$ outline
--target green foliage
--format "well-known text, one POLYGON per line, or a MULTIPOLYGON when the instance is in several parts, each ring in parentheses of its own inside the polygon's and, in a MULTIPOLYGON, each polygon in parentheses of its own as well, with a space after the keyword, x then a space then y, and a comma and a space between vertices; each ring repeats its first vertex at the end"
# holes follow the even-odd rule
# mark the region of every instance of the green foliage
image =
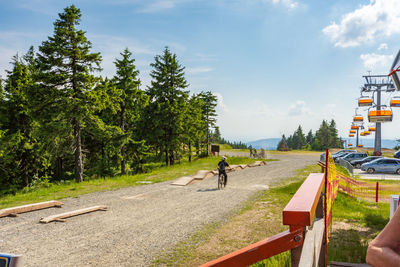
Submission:
MULTIPOLYGON (((49 118, 54 127, 59 129, 63 132, 71 132, 73 135, 73 141, 70 145, 74 154, 75 178, 78 182, 83 180, 83 157, 81 137, 82 131, 90 124, 96 124, 100 122, 95 113, 102 105, 98 105, 101 100, 94 89, 98 79, 90 73, 100 70, 101 57, 99 53, 90 53, 92 46, 85 36, 84 32, 76 28, 80 23, 81 11, 72 5, 64 9, 64 13, 60 13, 58 18, 54 24, 54 34, 44 41, 39 48, 39 52, 37 56, 38 68, 38 80, 40 83, 40 99, 37 99, 37 103, 45 110, 43 121, 49 118)), ((47 135, 55 135, 53 131, 47 135)))
POLYGON ((277 150, 280 151, 289 151, 290 149, 288 145, 287 140, 284 134, 283 133, 282 138, 278 144, 277 146, 277 150))
MULTIPOLYGON (((152 79, 151 86, 145 91, 140 89, 139 71, 136 67, 132 52, 127 47, 115 61, 116 73, 111 79, 96 76, 95 72, 100 71, 101 54, 92 52, 92 44, 86 37, 86 33, 79 28, 82 14, 76 6, 72 5, 65 8, 55 21, 53 34, 39 46, 38 53, 31 47, 23 57, 15 56, 12 60, 12 68, 8 71, 6 79, 0 79, 0 184, 0 194, 17 193, 22 187, 27 192, 36 188, 74 179, 79 182, 99 177, 113 177, 117 175, 143 173, 161 165, 160 161, 164 159, 167 165, 183 161, 187 155, 190 160, 207 155, 209 144, 213 137, 211 128, 218 129, 217 139, 222 138, 216 124, 216 97, 209 91, 191 95, 185 89, 188 85, 184 73, 184 68, 179 62, 176 56, 166 47, 162 55, 155 56, 150 75, 152 79), (196 146, 196 154, 191 153, 196 146)), ((242 147, 243 143, 234 143, 233 146, 242 147)))
POLYGON ((286 151, 291 149, 314 150, 320 151, 329 148, 343 148, 342 140, 338 136, 338 132, 336 128, 336 124, 333 118, 328 126, 327 121, 323 120, 321 125, 314 136, 311 130, 308 132, 307 136, 305 136, 300 125, 294 133, 287 138, 282 138, 278 145, 277 150, 286 151))

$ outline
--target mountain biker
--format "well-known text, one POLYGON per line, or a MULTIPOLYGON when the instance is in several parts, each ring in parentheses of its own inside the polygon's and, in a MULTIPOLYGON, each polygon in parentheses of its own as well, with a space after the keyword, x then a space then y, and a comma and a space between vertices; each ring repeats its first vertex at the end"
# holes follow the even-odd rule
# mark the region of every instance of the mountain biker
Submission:
POLYGON ((226 186, 227 182, 227 176, 225 168, 226 167, 230 165, 226 162, 226 157, 224 156, 222 156, 222 158, 220 162, 218 163, 218 167, 219 175, 223 174, 225 179, 224 180, 224 186, 226 186))

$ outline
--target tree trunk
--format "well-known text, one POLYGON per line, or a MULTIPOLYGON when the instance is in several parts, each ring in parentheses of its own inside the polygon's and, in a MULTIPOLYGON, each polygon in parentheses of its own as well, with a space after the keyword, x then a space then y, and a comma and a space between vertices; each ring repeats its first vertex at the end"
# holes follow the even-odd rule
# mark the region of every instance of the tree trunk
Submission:
POLYGON ((61 180, 63 171, 63 161, 61 157, 57 157, 56 160, 56 169, 55 174, 57 179, 60 180, 61 180))
POLYGON ((192 160, 192 152, 191 143, 190 140, 188 145, 189 147, 189 162, 193 161, 192 160))
POLYGON ((78 183, 83 181, 83 166, 82 157, 81 136, 81 129, 80 124, 74 117, 73 121, 74 135, 74 140, 75 142, 74 146, 75 166, 75 179, 78 183))
MULTIPOLYGON (((121 147, 121 159, 122 157, 121 164, 121 175, 125 175, 126 173, 125 167, 126 163, 126 159, 125 144, 121 147)), ((123 105, 121 108, 120 126, 123 136, 125 133, 125 108, 123 105)))
POLYGON ((171 166, 174 165, 174 151, 170 151, 170 157, 169 155, 170 163, 171 166))
POLYGON ((24 152, 22 155, 22 161, 21 163, 23 171, 23 177, 25 186, 29 186, 29 182, 28 169, 28 164, 26 159, 26 155, 24 152))
POLYGON ((165 151, 165 157, 166 165, 167 167, 169 162, 168 153, 168 149, 166 146, 165 151))

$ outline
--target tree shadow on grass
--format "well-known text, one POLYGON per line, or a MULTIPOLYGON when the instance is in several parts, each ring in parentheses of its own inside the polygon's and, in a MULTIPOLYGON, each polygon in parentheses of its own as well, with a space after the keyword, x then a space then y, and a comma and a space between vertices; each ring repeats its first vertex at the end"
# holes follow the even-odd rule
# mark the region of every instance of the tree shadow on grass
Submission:
POLYGON ((366 225, 367 226, 374 229, 383 229, 389 221, 389 219, 382 216, 383 215, 377 214, 373 214, 369 213, 371 214, 366 214, 364 218, 364 221, 366 225))
POLYGON ((332 233, 330 237, 330 241, 328 244, 328 263, 331 261, 338 261, 352 263, 365 263, 366 257, 366 253, 370 239, 374 238, 374 233, 377 233, 372 229, 368 228, 368 230, 364 229, 337 229, 332 233))

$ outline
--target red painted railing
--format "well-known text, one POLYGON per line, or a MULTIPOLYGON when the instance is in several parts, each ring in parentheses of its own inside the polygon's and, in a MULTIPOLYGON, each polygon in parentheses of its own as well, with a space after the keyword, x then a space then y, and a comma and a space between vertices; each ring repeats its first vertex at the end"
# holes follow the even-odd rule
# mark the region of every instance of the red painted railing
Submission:
POLYGON ((314 261, 318 267, 325 265, 325 246, 321 244, 324 242, 324 232, 323 219, 323 202, 322 191, 324 183, 324 173, 314 173, 309 175, 283 210, 283 224, 289 226, 289 230, 265 239, 202 265, 202 267, 209 266, 247 266, 281 253, 286 251, 291 250, 291 256, 292 266, 299 266, 303 261, 312 265, 314 261), (318 220, 318 229, 309 230, 318 220), (304 239, 307 243, 314 242, 306 247, 304 239), (310 257, 310 259, 304 259, 304 257, 310 257))

